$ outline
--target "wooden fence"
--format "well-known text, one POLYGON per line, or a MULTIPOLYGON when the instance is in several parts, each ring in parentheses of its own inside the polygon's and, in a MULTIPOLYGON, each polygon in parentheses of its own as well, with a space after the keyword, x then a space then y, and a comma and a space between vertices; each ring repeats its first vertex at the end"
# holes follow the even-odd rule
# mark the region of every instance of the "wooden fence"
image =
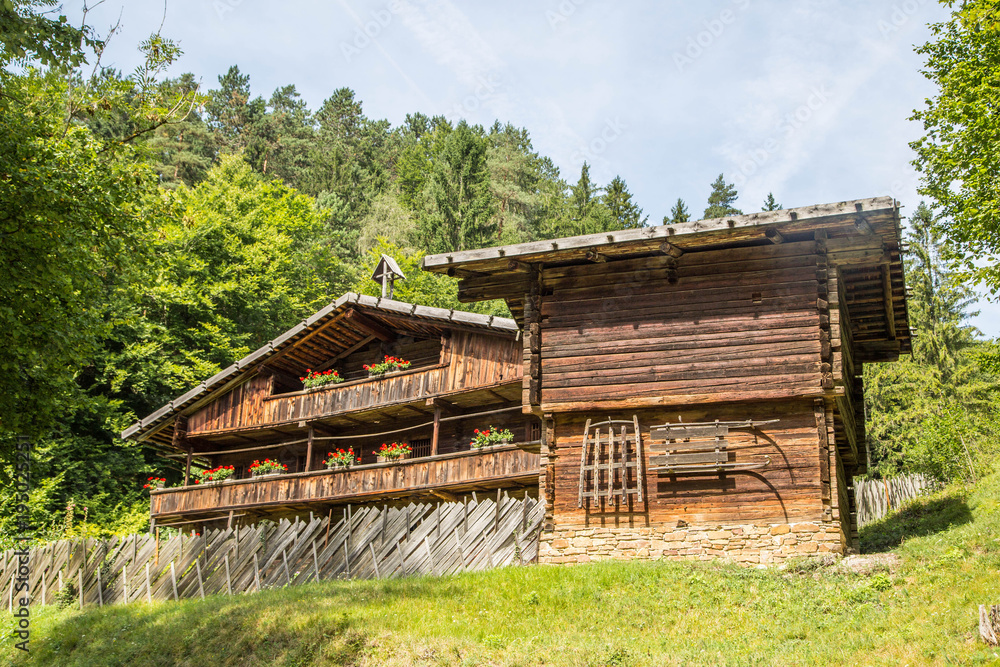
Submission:
POLYGON ((914 474, 879 480, 858 479, 854 480, 857 511, 858 528, 881 518, 911 499, 934 490, 938 487, 933 480, 922 475, 914 474))
MULTIPOLYGON (((159 540, 147 533, 106 539, 63 540, 30 550, 27 572, 31 604, 71 603, 104 605, 260 591, 264 589, 338 578, 384 578, 424 574, 441 575, 535 561, 544 509, 539 500, 498 495, 495 500, 474 496, 462 502, 411 504, 405 507, 348 506, 341 518, 315 517, 204 531, 201 535, 183 534, 159 540)), ((2 554, 1 586, 10 610, 24 593, 14 593, 20 565, 17 553, 10 549, 2 554)))

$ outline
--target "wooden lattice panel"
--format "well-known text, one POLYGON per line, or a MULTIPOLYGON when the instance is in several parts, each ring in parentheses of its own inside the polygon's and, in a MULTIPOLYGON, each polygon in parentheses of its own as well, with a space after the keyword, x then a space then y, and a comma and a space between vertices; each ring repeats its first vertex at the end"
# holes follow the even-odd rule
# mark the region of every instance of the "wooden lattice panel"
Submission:
POLYGON ((588 419, 585 426, 581 452, 578 506, 592 508, 591 501, 604 509, 619 509, 631 499, 637 502, 644 502, 641 434, 637 417, 633 416, 632 420, 611 420, 595 423, 588 419))

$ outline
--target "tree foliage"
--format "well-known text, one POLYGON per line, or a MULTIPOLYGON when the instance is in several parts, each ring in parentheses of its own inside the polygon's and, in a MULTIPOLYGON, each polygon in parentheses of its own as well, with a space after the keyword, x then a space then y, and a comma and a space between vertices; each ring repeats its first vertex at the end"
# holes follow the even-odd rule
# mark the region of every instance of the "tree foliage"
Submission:
POLYGON ((868 436, 876 472, 885 475, 903 471, 923 472, 939 479, 972 478, 986 470, 997 452, 1000 387, 996 373, 982 362, 986 344, 976 341, 976 330, 967 324, 974 293, 961 279, 961 275, 950 268, 942 230, 928 207, 921 203, 910 220, 910 255, 906 263, 906 274, 913 293, 909 303, 910 324, 915 335, 912 358, 888 364, 872 364, 865 367, 865 380, 868 436))
POLYGON ((994 294, 1000 289, 1000 268, 996 265, 1000 248, 1000 85, 1000 5, 994 0, 969 0, 958 5, 950 0, 941 0, 954 11, 947 21, 931 25, 934 39, 916 50, 927 58, 923 74, 939 88, 923 109, 915 111, 912 118, 922 122, 925 134, 911 145, 918 155, 912 164, 922 173, 920 192, 931 198, 934 207, 943 214, 942 230, 964 260, 966 273, 989 287, 994 294))

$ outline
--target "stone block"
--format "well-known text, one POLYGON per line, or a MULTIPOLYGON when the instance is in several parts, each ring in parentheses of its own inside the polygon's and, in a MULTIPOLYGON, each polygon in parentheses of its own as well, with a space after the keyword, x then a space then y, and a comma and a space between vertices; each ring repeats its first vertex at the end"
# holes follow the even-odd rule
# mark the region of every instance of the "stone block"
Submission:
POLYGON ((790 527, 786 524, 779 524, 771 527, 770 532, 771 535, 781 535, 790 532, 790 527))
POLYGON ((796 533, 815 533, 820 531, 820 527, 815 524, 811 523, 799 523, 791 525, 791 532, 796 533))

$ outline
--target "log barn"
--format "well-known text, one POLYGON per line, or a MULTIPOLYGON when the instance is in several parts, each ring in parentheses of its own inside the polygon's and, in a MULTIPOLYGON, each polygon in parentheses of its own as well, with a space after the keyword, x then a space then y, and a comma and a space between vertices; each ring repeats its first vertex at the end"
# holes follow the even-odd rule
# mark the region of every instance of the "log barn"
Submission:
POLYGON ((150 492, 154 525, 189 526, 338 511, 351 504, 460 500, 471 494, 502 490, 543 499, 547 510, 539 550, 542 562, 578 562, 607 558, 725 558, 746 563, 768 563, 799 554, 844 553, 858 546, 853 477, 866 472, 862 364, 891 361, 911 351, 897 203, 890 198, 876 198, 426 256, 422 268, 457 278, 460 302, 505 299, 513 320, 406 303, 350 293, 124 431, 123 436, 147 442, 182 464, 185 485, 150 492), (469 447, 476 430, 492 426, 511 430, 513 442, 479 450, 469 447), (232 464, 235 479, 217 485, 192 484, 194 470, 232 464), (364 368, 386 355, 405 358, 411 366, 390 375, 370 377, 364 368), (381 463, 375 454, 381 442, 408 442, 413 452, 403 461, 381 463), (360 457, 349 469, 326 469, 321 463, 331 450, 349 447, 360 457), (306 389, 301 378, 308 372, 336 369, 344 382, 306 389), (250 477, 251 462, 267 457, 281 462, 288 470, 273 477, 250 477))
POLYGON ((422 268, 458 278, 462 302, 505 299, 522 333, 522 408, 542 422, 540 492, 547 509, 540 553, 542 562, 580 562, 603 558, 726 558, 747 563, 767 563, 798 554, 843 553, 858 546, 853 477, 866 471, 868 458, 864 427, 862 368, 865 363, 893 361, 910 350, 898 204, 890 198, 876 198, 427 256, 422 268))

